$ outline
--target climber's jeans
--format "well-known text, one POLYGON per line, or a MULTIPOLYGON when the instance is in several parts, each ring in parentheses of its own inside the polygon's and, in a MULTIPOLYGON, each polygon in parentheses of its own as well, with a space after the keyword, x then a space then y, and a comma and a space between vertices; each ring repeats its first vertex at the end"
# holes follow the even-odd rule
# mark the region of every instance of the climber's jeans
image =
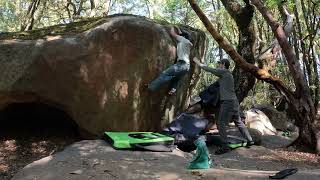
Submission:
POLYGON ((241 120, 239 112, 239 104, 237 100, 223 100, 225 101, 221 101, 219 113, 218 118, 217 125, 222 142, 222 146, 227 146, 228 142, 227 135, 227 129, 229 121, 232 120, 235 124, 244 138, 245 138, 249 141, 252 141, 252 138, 248 130, 244 124, 241 120))
POLYGON ((148 88, 152 91, 156 91, 161 85, 171 80, 170 89, 175 88, 173 89, 177 89, 179 82, 182 78, 188 72, 190 68, 190 64, 188 64, 183 61, 178 61, 178 62, 172 65, 161 73, 157 78, 150 83, 148 88))

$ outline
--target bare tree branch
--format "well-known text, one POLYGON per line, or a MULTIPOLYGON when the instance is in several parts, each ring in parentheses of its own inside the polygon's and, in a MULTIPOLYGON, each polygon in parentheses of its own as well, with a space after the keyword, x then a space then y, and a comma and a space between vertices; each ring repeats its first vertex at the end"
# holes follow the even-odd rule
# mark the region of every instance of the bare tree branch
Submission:
POLYGON ((241 55, 230 45, 230 43, 225 40, 214 27, 210 21, 202 11, 195 1, 196 0, 188 0, 189 3, 200 19, 203 23, 206 28, 217 42, 234 61, 243 69, 248 72, 249 72, 257 78, 261 80, 265 81, 271 84, 282 94, 289 99, 290 99, 294 98, 294 94, 287 88, 285 86, 281 80, 277 78, 270 75, 266 70, 262 69, 260 69, 254 65, 249 63, 245 61, 241 55))

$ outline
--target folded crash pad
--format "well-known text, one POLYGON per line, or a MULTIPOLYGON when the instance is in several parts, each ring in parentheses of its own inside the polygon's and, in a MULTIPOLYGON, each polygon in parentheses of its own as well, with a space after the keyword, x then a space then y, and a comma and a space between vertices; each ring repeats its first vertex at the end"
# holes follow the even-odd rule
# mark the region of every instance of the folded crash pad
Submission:
POLYGON ((172 147, 175 139, 169 136, 158 133, 150 132, 106 132, 105 131, 104 136, 109 143, 116 149, 133 149, 140 150, 161 151, 172 151, 172 147))
POLYGON ((200 118, 194 115, 183 113, 182 112, 175 120, 169 124, 163 129, 162 133, 173 137, 175 138, 174 142, 178 147, 180 150, 188 152, 192 151, 196 149, 194 142, 199 136, 204 134, 208 123, 208 120, 204 118, 200 118))

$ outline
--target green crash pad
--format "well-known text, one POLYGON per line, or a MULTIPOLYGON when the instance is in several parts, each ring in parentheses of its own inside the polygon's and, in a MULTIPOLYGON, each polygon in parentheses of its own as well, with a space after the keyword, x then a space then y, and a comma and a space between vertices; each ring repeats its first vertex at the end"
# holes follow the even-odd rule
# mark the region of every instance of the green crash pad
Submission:
POLYGON ((104 134, 107 141, 116 149, 143 149, 152 150, 153 147, 157 147, 153 150, 156 151, 162 151, 160 146, 168 146, 173 145, 174 139, 173 137, 167 136, 159 133, 149 132, 105 132, 104 134), (152 149, 148 149, 149 146, 152 149))
MULTIPOLYGON (((238 147, 243 147, 247 146, 247 140, 241 137, 229 135, 227 135, 229 144, 228 145, 231 149, 240 148, 238 147)), ((222 142, 221 138, 219 134, 215 134, 207 133, 206 136, 208 145, 209 144, 211 144, 218 145, 218 146, 222 144, 222 142)))

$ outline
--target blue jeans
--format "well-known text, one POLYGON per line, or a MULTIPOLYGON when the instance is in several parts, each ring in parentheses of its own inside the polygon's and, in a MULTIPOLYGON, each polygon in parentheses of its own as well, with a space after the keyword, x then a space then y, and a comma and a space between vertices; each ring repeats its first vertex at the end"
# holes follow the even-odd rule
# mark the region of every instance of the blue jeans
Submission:
POLYGON ((148 88, 152 91, 156 91, 161 85, 171 80, 170 89, 174 88, 176 89, 182 77, 188 72, 190 68, 190 64, 188 64, 183 61, 178 61, 178 62, 172 65, 165 70, 154 80, 150 83, 148 88))

